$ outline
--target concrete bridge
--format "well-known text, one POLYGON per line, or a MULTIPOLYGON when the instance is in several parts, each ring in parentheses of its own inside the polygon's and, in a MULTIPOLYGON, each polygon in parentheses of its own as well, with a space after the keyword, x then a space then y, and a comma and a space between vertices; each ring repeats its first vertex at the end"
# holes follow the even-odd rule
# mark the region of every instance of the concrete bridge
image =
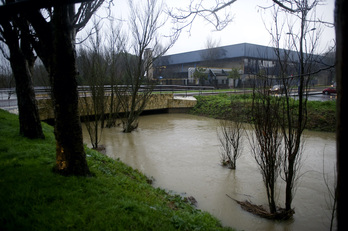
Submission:
MULTIPOLYGON (((177 112, 186 111, 192 108, 196 105, 196 99, 191 96, 184 97, 186 96, 175 96, 171 93, 166 93, 164 94, 152 94, 150 98, 145 107, 144 111, 156 111, 161 110, 171 112, 177 112)), ((54 118, 54 113, 52 104, 52 100, 49 98, 41 98, 37 99, 38 103, 38 107, 41 120, 50 120, 54 118)), ((84 106, 82 102, 79 105, 80 116, 86 116, 86 110, 84 110, 84 106)), ((106 106, 105 114, 110 113, 109 108, 111 107, 106 106)), ((107 96, 106 103, 110 102, 110 97, 107 96)), ((119 113, 125 112, 121 109, 120 109, 119 113)), ((81 95, 80 98, 81 100, 81 95)))
MULTIPOLYGON (((230 94, 243 94, 251 90, 244 90, 246 89, 239 90, 217 91, 215 89, 204 86, 197 87, 193 86, 187 87, 181 86, 183 89, 177 86, 165 86, 159 85, 152 95, 144 111, 152 111, 159 110, 171 112, 179 112, 188 110, 196 105, 196 99, 192 96, 197 95, 206 95, 223 93, 230 94)), ((35 90, 38 103, 39 112, 41 120, 50 120, 54 118, 54 114, 51 100, 49 94, 50 90, 46 87, 37 87, 35 90)), ((17 100, 14 87, 11 89, 0 89, 0 108, 14 113, 18 113, 17 100)), ((317 87, 308 92, 310 95, 309 100, 316 100, 325 101, 329 97, 321 94, 322 87, 317 87), (314 97, 311 95, 317 95, 319 97, 314 97)), ((80 115, 85 116, 84 108, 80 105, 80 115)), ((80 87, 78 92, 86 91, 85 87, 80 87)), ((86 94, 80 93, 80 98, 86 94)), ((104 112, 109 114, 109 111, 104 112)), ((121 114, 124 111, 120 111, 121 114)))

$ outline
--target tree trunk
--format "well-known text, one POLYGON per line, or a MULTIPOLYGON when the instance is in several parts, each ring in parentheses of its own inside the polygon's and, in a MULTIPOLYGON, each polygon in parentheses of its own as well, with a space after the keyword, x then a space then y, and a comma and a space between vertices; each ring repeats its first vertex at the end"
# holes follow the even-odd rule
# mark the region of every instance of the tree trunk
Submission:
POLYGON ((336 58, 337 66, 336 64, 337 84, 337 122, 336 126, 337 148, 337 216, 338 230, 348 230, 348 224, 345 217, 347 205, 347 200, 348 190, 344 179, 347 175, 347 159, 346 132, 345 130, 348 126, 348 122, 347 118, 348 114, 348 107, 347 92, 342 89, 347 86, 348 68, 346 62, 348 59, 348 46, 346 42, 348 31, 348 2, 343 0, 336 0, 335 13, 336 39, 337 46, 336 51, 336 58))
POLYGON ((35 58, 27 37, 28 35, 28 26, 26 21, 20 18, 15 18, 16 22, 11 24, 10 21, 0 21, 2 28, 2 37, 5 38, 10 54, 10 63, 14 77, 15 77, 19 116, 20 134, 31 139, 40 138, 44 139, 44 134, 43 134, 36 101, 31 76, 35 58), (13 24, 22 26, 20 34, 18 28, 13 24))
POLYGON ((73 5, 64 5, 60 6, 56 6, 54 10, 53 23, 53 49, 51 75, 52 85, 52 95, 54 104, 55 120, 56 154, 56 171, 64 175, 78 175, 85 176, 90 174, 86 159, 86 155, 84 150, 81 123, 79 118, 78 107, 78 96, 76 74, 77 76, 76 64, 75 43, 75 32, 73 28, 69 23, 71 12, 73 5))
POLYGON ((269 188, 269 193, 268 191, 269 195, 268 194, 269 198, 269 204, 270 212, 271 214, 275 214, 277 212, 276 208, 275 195, 275 184, 272 182, 275 180, 271 179, 270 181, 269 188))
POLYGON ((39 116, 36 100, 31 77, 31 73, 29 69, 28 63, 24 56, 19 49, 15 51, 11 50, 11 56, 10 61, 16 83, 16 93, 17 97, 19 114, 20 134, 31 139, 40 138, 44 139, 41 123, 39 116))
MULTIPOLYGON (((293 193, 293 187, 294 167, 294 163, 295 159, 290 156, 289 158, 288 156, 288 172, 286 176, 286 188, 285 195, 286 199, 285 204, 285 209, 288 211, 290 211, 293 198, 292 191, 293 193)), ((289 155, 291 155, 290 153, 289 155)))

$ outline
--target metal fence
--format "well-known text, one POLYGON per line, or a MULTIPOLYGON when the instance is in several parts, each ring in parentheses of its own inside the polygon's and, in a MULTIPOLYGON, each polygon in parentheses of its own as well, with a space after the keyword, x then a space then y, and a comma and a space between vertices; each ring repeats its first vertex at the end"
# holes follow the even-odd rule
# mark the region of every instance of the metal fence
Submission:
MULTIPOLYGON (((164 94, 171 93, 178 96, 187 96, 205 94, 212 94, 217 93, 214 87, 210 86, 197 86, 175 85, 141 85, 139 91, 140 92, 144 91, 151 88, 153 93, 158 94, 164 94)), ((17 98, 15 88, 7 88, 5 89, 0 89, 0 108, 7 109, 5 110, 10 110, 17 107, 17 98)), ((51 87, 34 87, 35 93, 37 99, 47 98, 51 97, 51 87)), ((118 86, 104 85, 105 94, 110 93, 113 87, 127 91, 130 91, 131 87, 128 85, 116 85, 118 86)), ((80 96, 84 96, 92 91, 90 86, 78 86, 78 91, 80 96)))

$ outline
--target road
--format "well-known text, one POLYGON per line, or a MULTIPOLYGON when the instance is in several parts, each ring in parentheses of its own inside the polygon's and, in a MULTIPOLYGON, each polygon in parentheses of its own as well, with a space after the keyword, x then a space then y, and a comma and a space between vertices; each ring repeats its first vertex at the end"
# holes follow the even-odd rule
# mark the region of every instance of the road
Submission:
POLYGON ((9 111, 16 110, 17 108, 17 97, 13 90, 0 90, 0 108, 9 111))
MULTIPOLYGON (((15 113, 17 112, 17 97, 13 89, 11 90, 0 90, 0 108, 15 113)), ((251 92, 251 90, 235 90, 227 91, 209 90, 207 91, 183 91, 179 93, 178 92, 172 93, 177 97, 185 97, 199 95, 207 95, 224 93, 229 94, 240 94, 244 93, 251 92)), ((313 101, 325 101, 336 100, 337 96, 336 94, 326 95, 325 95, 321 93, 322 87, 318 88, 319 87, 311 89, 311 91, 308 100, 313 101)), ((296 98, 296 95, 293 96, 296 98)), ((171 93, 170 90, 169 93, 171 93)))

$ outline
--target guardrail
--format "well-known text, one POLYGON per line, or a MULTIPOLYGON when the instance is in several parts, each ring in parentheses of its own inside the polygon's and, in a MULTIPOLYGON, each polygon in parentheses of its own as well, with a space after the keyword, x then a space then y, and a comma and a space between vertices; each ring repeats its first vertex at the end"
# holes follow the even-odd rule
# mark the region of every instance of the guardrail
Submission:
MULTIPOLYGON (((139 91, 143 91, 146 89, 151 88, 154 94, 162 94, 171 93, 174 95, 186 96, 195 95, 208 94, 212 94, 216 93, 215 87, 209 86, 197 86, 175 85, 154 85, 150 86, 146 85, 141 85, 139 91)), ((15 88, 2 88, 0 91, 0 108, 7 109, 17 108, 17 99, 16 92, 15 88)), ((51 87, 34 87, 36 98, 39 99, 51 98, 51 87)), ((85 96, 86 94, 90 94, 91 90, 91 86, 78 86, 79 96, 85 96)), ((111 92, 112 86, 110 85, 104 85, 106 96, 111 92)), ((117 85, 116 87, 120 89, 124 88, 125 91, 130 91, 131 86, 123 85, 117 85)))
MULTIPOLYGON (((173 93, 175 92, 196 91, 210 90, 214 91, 216 87, 208 86, 197 86, 177 85, 141 85, 139 89, 140 92, 148 89, 152 89, 153 92, 158 92, 160 93, 165 92, 163 93, 169 92, 173 93)), ((109 85, 105 85, 104 88, 106 92, 107 92, 111 91, 112 87, 119 89, 124 89, 126 90, 131 89, 131 85, 117 85, 113 86, 109 85)), ((78 89, 79 92, 90 91, 91 87, 89 86, 79 86, 78 89)))
MULTIPOLYGON (((186 93, 194 91, 198 92, 198 94, 202 94, 203 91, 210 91, 214 92, 215 87, 209 86, 198 86, 176 85, 141 85, 139 89, 140 92, 150 88, 152 89, 152 91, 160 94, 165 93, 186 93)), ((15 94, 15 88, 9 88, 7 89, 0 89, 0 100, 12 99, 15 94)), ((37 97, 50 97, 51 91, 51 87, 35 87, 34 89, 37 97)), ((126 91, 130 90, 132 86, 126 85, 117 85, 113 86, 109 85, 104 85, 104 89, 106 93, 111 92, 112 87, 120 89, 124 89, 126 91)), ((78 86, 78 93, 86 93, 91 92, 91 86, 78 86)))

